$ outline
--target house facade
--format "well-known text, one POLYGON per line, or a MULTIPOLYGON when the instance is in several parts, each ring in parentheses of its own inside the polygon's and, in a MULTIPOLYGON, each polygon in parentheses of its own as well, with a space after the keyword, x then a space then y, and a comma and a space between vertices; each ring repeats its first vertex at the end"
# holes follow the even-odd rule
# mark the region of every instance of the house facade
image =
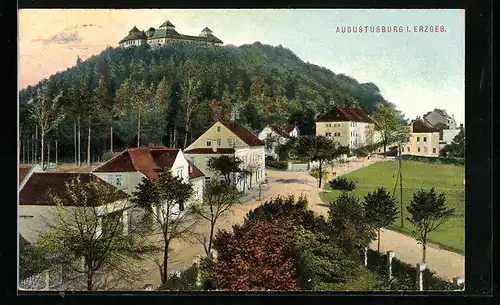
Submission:
POLYGON ((166 169, 171 170, 172 174, 177 177, 182 178, 185 183, 191 183, 194 191, 194 200, 203 201, 204 174, 194 165, 189 162, 184 154, 181 150, 159 146, 149 146, 151 147, 130 148, 122 152, 118 155, 96 168, 93 172, 96 176, 128 194, 131 196, 144 177, 150 180, 157 179, 159 173, 166 169))
POLYGON ((410 136, 409 143, 403 146, 402 154, 432 157, 438 157, 440 148, 440 135, 439 130, 421 119, 417 118, 418 119, 412 121, 408 127, 410 130, 410 136))
POLYGON ((94 209, 101 221, 106 217, 112 217, 121 222, 125 234, 131 224, 133 225, 134 215, 129 212, 132 206, 128 199, 129 195, 122 191, 116 190, 110 185, 101 180, 91 173, 48 173, 34 172, 26 181, 19 193, 18 216, 18 222, 19 234, 30 243, 34 244, 39 240, 40 236, 48 231, 48 223, 53 223, 57 218, 58 208, 53 200, 49 197, 49 191, 61 198, 66 208, 70 211, 78 207, 81 203, 77 200, 73 200, 69 195, 66 188, 66 183, 78 178, 81 183, 96 182, 99 188, 108 189, 112 196, 109 202, 105 202, 95 194, 89 193, 85 205, 87 209, 94 209))
POLYGON ((294 124, 288 124, 284 125, 269 125, 263 128, 263 129, 258 135, 258 139, 264 142, 269 141, 266 145, 265 151, 266 157, 269 156, 275 159, 279 159, 279 155, 277 150, 279 145, 283 145, 287 143, 290 138, 299 136, 299 132, 298 127, 294 124))
POLYGON ((223 42, 214 35, 213 31, 206 27, 200 32, 199 36, 193 36, 181 34, 177 31, 174 25, 168 20, 167 20, 157 29, 151 27, 146 31, 140 31, 135 26, 130 30, 128 35, 119 42, 119 46, 122 47, 138 46, 147 44, 153 46, 160 46, 174 40, 179 40, 189 42, 212 44, 222 44, 223 42))
POLYGON ((441 123, 447 126, 447 129, 457 129, 457 124, 453 116, 448 115, 446 111, 442 109, 434 109, 434 110, 427 113, 423 116, 423 120, 427 123, 433 126, 436 126, 441 123))
POLYGON ((375 130, 375 122, 366 114, 361 109, 353 108, 348 108, 340 106, 335 106, 331 111, 317 118, 316 125, 316 136, 325 136, 332 139, 336 142, 343 146, 349 146, 349 148, 354 149, 361 147, 380 141, 380 136, 379 132, 375 130))
POLYGON ((238 157, 243 161, 242 167, 253 171, 252 176, 241 177, 237 186, 241 191, 245 191, 252 186, 257 185, 265 179, 265 147, 264 143, 242 126, 235 123, 218 121, 190 145, 186 148, 185 153, 189 161, 195 165, 205 174, 205 178, 207 182, 218 178, 214 172, 210 171, 207 165, 211 158, 227 155, 238 157))

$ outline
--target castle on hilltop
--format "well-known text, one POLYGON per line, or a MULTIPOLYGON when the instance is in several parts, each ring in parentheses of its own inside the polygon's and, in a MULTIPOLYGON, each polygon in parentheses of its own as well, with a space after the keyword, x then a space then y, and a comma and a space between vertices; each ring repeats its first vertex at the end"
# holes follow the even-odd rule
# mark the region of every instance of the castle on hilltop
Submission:
POLYGON ((193 36, 181 34, 177 32, 174 25, 167 19, 157 30, 152 27, 145 31, 141 31, 135 26, 130 30, 128 35, 119 42, 119 46, 122 47, 138 46, 148 44, 152 46, 159 46, 167 43, 173 40, 179 40, 191 42, 198 42, 212 44, 222 44, 223 42, 215 36, 214 36, 212 31, 207 27, 204 28, 198 36, 193 36))

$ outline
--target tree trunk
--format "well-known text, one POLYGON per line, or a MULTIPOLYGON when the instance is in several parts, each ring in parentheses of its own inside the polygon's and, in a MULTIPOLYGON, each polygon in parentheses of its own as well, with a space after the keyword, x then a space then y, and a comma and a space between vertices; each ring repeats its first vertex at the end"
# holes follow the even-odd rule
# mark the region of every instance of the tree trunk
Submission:
POLYGON ((213 236, 215 225, 215 221, 213 218, 210 225, 210 231, 209 240, 208 251, 207 256, 208 254, 211 258, 211 249, 213 240, 213 236))
POLYGON ((318 188, 321 188, 322 182, 322 160, 320 160, 319 163, 319 183, 318 188))
POLYGON ((36 164, 36 159, 35 155, 36 147, 35 135, 33 133, 32 135, 32 139, 31 143, 32 153, 31 155, 32 161, 31 163, 34 164, 36 164))
POLYGON ((44 161, 44 157, 45 141, 45 136, 42 132, 41 137, 41 162, 40 162, 43 168, 44 161))
POLYGON ((426 241, 422 243, 423 248, 422 263, 424 263, 425 265, 426 261, 426 241))
POLYGON ((47 141, 47 162, 46 160, 47 164, 47 168, 49 168, 50 162, 50 141, 47 141))
POLYGON ((26 141, 24 137, 22 137, 22 163, 25 164, 26 156, 26 141))
POLYGON ((167 242, 165 243, 164 252, 163 268, 162 275, 162 284, 165 284, 168 279, 168 258, 169 242, 167 242))
POLYGON ((56 137, 55 142, 55 163, 57 166, 58 162, 58 141, 56 137))
POLYGON ((138 149, 140 147, 141 135, 141 112, 142 111, 138 110, 138 136, 137 145, 138 149))
POLYGON ((113 152, 113 128, 114 127, 110 126, 110 150, 112 154, 113 152))
POLYGON ((176 138, 177 134, 177 129, 178 128, 174 127, 173 138, 173 148, 176 148, 177 140, 176 138))
POLYGON ((38 143, 38 128, 36 125, 35 132, 35 142, 34 159, 34 163, 35 165, 38 161, 38 148, 39 150, 38 143))
POLYGON ((77 165, 80 166, 81 166, 81 129, 80 118, 80 114, 78 117, 78 161, 77 165))
POLYGON ((399 160, 399 169, 400 187, 400 209, 401 217, 400 215, 401 221, 401 227, 404 228, 404 224, 403 205, 403 182, 402 169, 401 150, 401 145, 399 148, 400 155, 399 160))
POLYGON ((378 228, 378 239, 377 237, 378 241, 378 251, 380 254, 380 234, 381 230, 382 229, 378 228))
POLYGON ((27 163, 30 163, 31 159, 30 160, 31 155, 30 157, 30 151, 31 147, 30 145, 29 134, 26 140, 27 144, 27 156, 26 156, 27 158, 26 159, 27 163))
POLYGON ((190 101, 187 106, 186 120, 185 129, 185 134, 183 150, 186 149, 187 145, 188 136, 189 130, 190 112, 190 101))
POLYGON ((87 166, 90 166, 91 147, 91 120, 89 115, 88 137, 87 150, 87 166))
POLYGON ((90 271, 88 271, 87 274, 87 291, 92 291, 93 289, 93 273, 90 271))
POLYGON ((169 136, 169 147, 172 148, 173 148, 172 141, 172 131, 170 131, 169 136))
POLYGON ((78 165, 77 154, 77 138, 76 123, 74 123, 74 153, 75 165, 78 165))

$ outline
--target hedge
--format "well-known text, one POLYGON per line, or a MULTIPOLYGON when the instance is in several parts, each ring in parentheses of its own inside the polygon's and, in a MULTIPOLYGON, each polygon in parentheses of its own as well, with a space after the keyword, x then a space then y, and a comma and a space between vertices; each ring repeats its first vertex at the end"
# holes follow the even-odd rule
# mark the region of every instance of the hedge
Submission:
POLYGON ((351 191, 355 189, 357 185, 357 182, 348 178, 344 176, 340 176, 328 182, 331 188, 335 190, 340 190, 351 191))
POLYGON ((267 168, 268 167, 269 167, 282 170, 286 170, 288 167, 288 163, 283 161, 278 161, 266 160, 265 164, 267 168))
POLYGON ((418 156, 414 155, 403 155, 401 156, 402 160, 415 161, 430 163, 437 164, 457 164, 464 165, 465 163, 465 158, 456 158, 436 157, 418 156))

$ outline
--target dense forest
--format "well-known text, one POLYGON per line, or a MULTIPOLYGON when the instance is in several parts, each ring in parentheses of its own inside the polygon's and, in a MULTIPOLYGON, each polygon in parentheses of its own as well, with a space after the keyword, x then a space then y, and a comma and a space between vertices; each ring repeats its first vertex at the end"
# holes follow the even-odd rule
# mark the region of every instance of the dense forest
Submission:
POLYGON ((187 146, 217 120, 234 120, 256 133, 267 124, 296 123, 303 134, 314 134, 316 116, 323 113, 335 104, 360 107, 370 115, 379 103, 391 104, 381 96, 377 86, 372 83, 360 83, 349 76, 334 73, 326 68, 304 62, 290 50, 281 46, 274 47, 256 42, 250 45, 234 46, 219 46, 189 43, 179 41, 155 48, 145 46, 123 49, 109 47, 100 54, 83 61, 78 58, 74 66, 19 92, 20 113, 21 161, 31 162, 40 155, 41 126, 45 122, 54 125, 44 130, 44 145, 45 155, 49 154, 52 163, 56 153, 60 161, 76 162, 80 154, 82 162, 100 161, 106 153, 140 145, 154 144, 180 148, 187 146), (36 105, 44 102, 46 112, 34 111, 36 105))

